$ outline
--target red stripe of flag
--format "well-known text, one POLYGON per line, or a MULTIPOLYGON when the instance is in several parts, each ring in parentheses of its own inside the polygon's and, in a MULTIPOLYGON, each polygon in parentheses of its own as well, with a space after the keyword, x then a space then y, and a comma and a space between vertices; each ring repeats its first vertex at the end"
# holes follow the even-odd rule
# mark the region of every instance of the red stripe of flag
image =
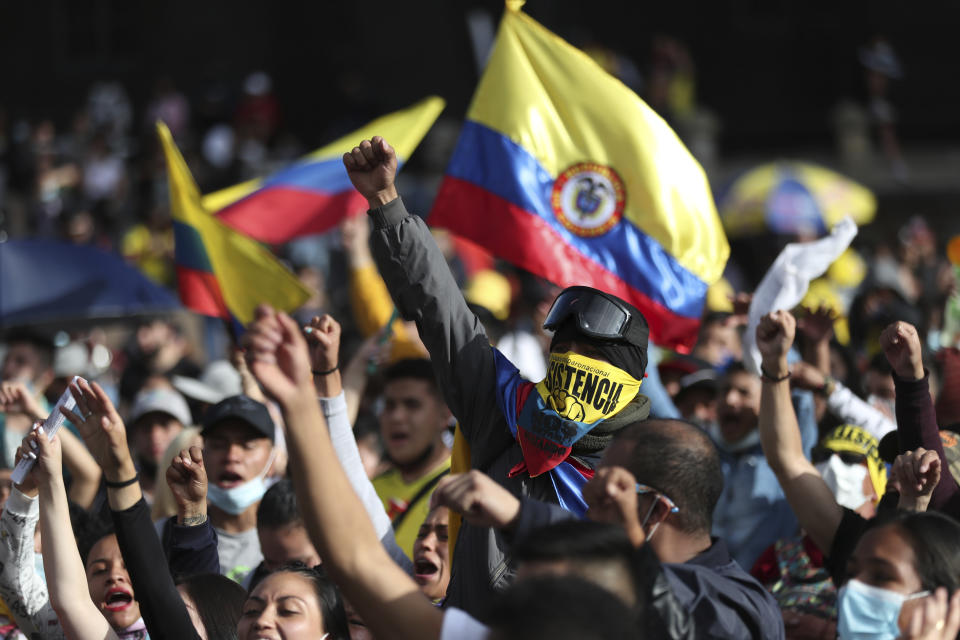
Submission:
POLYGON ((367 201, 354 189, 333 193, 326 193, 279 186, 271 186, 254 193, 217 212, 218 218, 231 227, 264 243, 281 244, 300 236, 325 232, 336 226, 349 213, 366 211, 367 201))
POLYGON ((458 212, 458 216, 444 216, 443 226, 453 232, 467 237, 501 257, 531 272, 539 274, 561 286, 586 285, 612 293, 634 304, 645 316, 659 344, 685 352, 691 348, 696 339, 699 319, 679 315, 633 288, 607 269, 588 258, 565 242, 543 219, 474 184, 448 175, 444 180, 436 199, 446 203, 445 210, 458 212))
POLYGON ((179 292, 182 303, 188 308, 204 315, 230 320, 232 316, 224 300, 219 284, 214 274, 177 265, 176 272, 179 292))

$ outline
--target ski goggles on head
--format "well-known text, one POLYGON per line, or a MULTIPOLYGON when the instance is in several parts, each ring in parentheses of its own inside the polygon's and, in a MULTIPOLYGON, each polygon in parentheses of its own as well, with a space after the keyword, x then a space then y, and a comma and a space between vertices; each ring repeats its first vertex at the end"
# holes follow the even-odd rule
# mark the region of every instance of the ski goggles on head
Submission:
POLYGON ((648 333, 646 321, 641 315, 637 314, 616 297, 601 291, 586 286, 574 286, 566 289, 558 295, 544 321, 543 328, 549 330, 556 330, 563 322, 572 317, 576 320, 579 331, 589 338, 604 340, 624 340, 632 344, 645 345, 648 333))

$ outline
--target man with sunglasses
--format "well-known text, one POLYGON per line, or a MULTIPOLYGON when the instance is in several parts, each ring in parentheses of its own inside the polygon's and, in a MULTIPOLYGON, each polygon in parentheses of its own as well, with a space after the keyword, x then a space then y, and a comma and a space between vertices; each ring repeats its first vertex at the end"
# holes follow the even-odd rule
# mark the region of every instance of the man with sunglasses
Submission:
MULTIPOLYGON (((649 400, 638 391, 646 369, 648 324, 639 310, 615 296, 587 287, 572 287, 560 293, 543 326, 554 332, 547 375, 543 381, 525 381, 509 360, 491 346, 483 326, 468 307, 424 221, 407 213, 394 185, 397 161, 394 151, 383 139, 365 140, 343 158, 351 182, 368 201, 373 227, 370 248, 402 318, 416 321, 422 339, 429 352, 445 402, 457 419, 469 449, 469 467, 483 471, 516 496, 533 496, 581 514, 587 509, 581 492, 607 446, 620 428, 649 416, 649 400)), ((475 614, 485 609, 496 592, 504 588, 513 577, 505 556, 506 545, 499 533, 488 528, 466 524, 458 532, 447 603, 475 614)))
MULTIPOLYGON (((678 639, 692 637, 727 638, 784 638, 784 626, 778 605, 769 592, 734 561, 724 541, 711 535, 713 514, 724 485, 719 451, 700 428, 679 420, 650 419, 624 428, 606 451, 593 479, 584 487, 588 520, 622 525, 640 555, 636 566, 651 616, 655 614, 663 626, 649 637, 678 639)), ((443 479, 434 495, 434 501, 462 514, 466 520, 506 530, 508 539, 520 544, 545 526, 576 517, 555 505, 525 497, 518 499, 478 471, 443 479)))

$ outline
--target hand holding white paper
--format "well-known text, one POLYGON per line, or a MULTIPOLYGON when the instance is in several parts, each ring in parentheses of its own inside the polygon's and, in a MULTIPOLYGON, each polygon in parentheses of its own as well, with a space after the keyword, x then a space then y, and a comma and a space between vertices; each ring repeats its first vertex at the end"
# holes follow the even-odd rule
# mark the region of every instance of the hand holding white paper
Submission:
POLYGON ((791 310, 802 301, 812 280, 822 275, 827 269, 848 247, 858 232, 858 227, 851 217, 846 217, 834 226, 830 235, 814 242, 788 244, 779 255, 764 277, 754 294, 750 305, 747 330, 744 339, 744 365, 754 373, 760 375, 761 355, 756 345, 756 329, 762 317, 768 313, 779 310, 791 310))
MULTIPOLYGON (((49 439, 53 437, 66 420, 60 409, 64 407, 69 410, 73 410, 76 406, 76 401, 68 387, 60 397, 47 418, 43 423, 42 427, 49 439)), ((16 466, 10 478, 14 484, 21 484, 35 464, 35 460, 24 456, 16 466)), ((74 376, 70 383, 75 385, 82 379, 78 376, 74 376)))

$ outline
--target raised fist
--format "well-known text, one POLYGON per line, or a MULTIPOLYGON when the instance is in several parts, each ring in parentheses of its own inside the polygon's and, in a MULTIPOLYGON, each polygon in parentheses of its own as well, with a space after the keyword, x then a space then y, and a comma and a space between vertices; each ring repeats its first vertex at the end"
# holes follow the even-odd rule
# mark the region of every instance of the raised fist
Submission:
POLYGON ((313 317, 309 324, 304 329, 310 356, 311 367, 315 375, 319 371, 328 371, 338 366, 341 326, 332 316, 326 314, 321 317, 313 317))
POLYGON ((261 305, 256 311, 256 320, 248 326, 244 339, 246 354, 251 371, 269 395, 283 405, 292 401, 301 395, 314 396, 314 391, 307 345, 299 327, 288 315, 278 312, 266 305, 261 305))
POLYGON ((165 479, 177 504, 178 516, 180 523, 189 525, 206 515, 207 479, 201 448, 197 446, 192 446, 188 449, 182 450, 172 461, 166 472, 165 479))
POLYGON ((343 161, 349 177, 357 191, 366 198, 371 208, 379 207, 395 199, 397 194, 394 184, 398 163, 394 149, 380 136, 375 136, 370 140, 364 140, 350 152, 344 154, 343 161))
POLYGON ((880 337, 880 344, 888 360, 898 377, 909 380, 920 380, 925 376, 922 359, 922 349, 920 339, 915 327, 900 320, 888 326, 882 333, 880 337))
POLYGON ((757 328, 756 335, 757 346, 762 356, 763 362, 769 372, 774 373, 769 367, 776 366, 785 370, 776 373, 778 376, 786 372, 786 356, 794 340, 796 328, 796 320, 790 312, 781 310, 769 313, 762 318, 757 328))

